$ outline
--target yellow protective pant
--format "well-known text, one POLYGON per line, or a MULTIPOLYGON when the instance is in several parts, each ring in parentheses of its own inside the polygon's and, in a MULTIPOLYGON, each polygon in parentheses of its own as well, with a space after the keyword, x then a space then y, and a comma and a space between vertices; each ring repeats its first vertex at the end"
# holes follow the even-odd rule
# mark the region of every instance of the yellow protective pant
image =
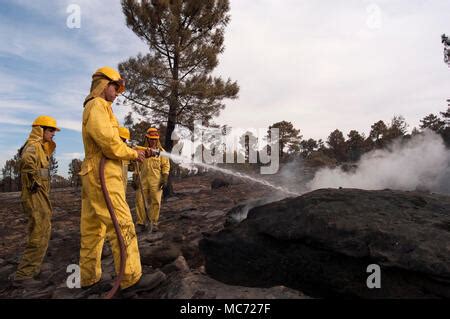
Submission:
POLYGON ((31 194, 27 191, 22 192, 22 203, 23 209, 28 218, 28 240, 26 248, 20 260, 16 274, 16 279, 22 279, 31 278, 39 274, 42 262, 46 254, 51 234, 51 224, 52 208, 46 191, 40 188, 36 193, 31 194))
MULTIPOLYGON (((148 218, 153 224, 157 225, 159 219, 162 195, 163 191, 156 186, 154 187, 144 188, 144 194, 147 200, 147 204, 149 209, 149 214, 148 218)), ((136 203, 137 225, 144 225, 147 218, 145 211, 142 195, 140 188, 136 192, 136 203)))
MULTIPOLYGON (((105 202, 98 178, 98 174, 91 171, 87 174, 82 176, 82 197, 81 230, 80 266, 81 276, 81 285, 85 287, 100 281, 102 272, 101 265, 101 257, 104 241, 106 236, 111 245, 115 266, 116 274, 119 274, 120 264, 120 249, 119 244, 110 215, 105 202)), ((142 271, 136 234, 131 214, 128 206, 125 200, 125 196, 122 178, 118 179, 112 179, 107 185, 109 193, 121 230, 125 243, 127 256, 124 275, 121 285, 122 289, 132 286, 141 278, 142 271)), ((112 163, 107 161, 105 172, 112 163)))

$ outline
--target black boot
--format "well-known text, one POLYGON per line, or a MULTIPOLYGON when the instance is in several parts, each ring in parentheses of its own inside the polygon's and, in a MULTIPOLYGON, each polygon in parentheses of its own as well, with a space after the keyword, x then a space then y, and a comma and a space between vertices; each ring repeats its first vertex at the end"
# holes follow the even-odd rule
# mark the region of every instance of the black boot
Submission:
POLYGON ((125 289, 121 290, 121 295, 125 298, 129 297, 136 293, 151 290, 160 285, 164 281, 166 280, 166 275, 158 270, 151 274, 143 274, 137 283, 125 289))

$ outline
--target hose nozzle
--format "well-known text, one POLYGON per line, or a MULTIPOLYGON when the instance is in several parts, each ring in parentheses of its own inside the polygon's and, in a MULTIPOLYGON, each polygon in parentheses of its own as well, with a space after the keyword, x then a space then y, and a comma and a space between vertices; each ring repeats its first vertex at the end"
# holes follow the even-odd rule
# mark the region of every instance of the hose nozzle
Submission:
POLYGON ((159 157, 160 155, 160 150, 158 149, 150 149, 152 148, 149 149, 151 154, 150 153, 149 157, 159 157))

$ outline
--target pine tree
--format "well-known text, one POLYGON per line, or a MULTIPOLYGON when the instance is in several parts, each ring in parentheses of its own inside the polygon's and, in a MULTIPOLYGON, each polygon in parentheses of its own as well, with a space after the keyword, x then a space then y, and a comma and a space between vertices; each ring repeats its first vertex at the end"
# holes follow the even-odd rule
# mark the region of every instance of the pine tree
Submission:
POLYGON ((429 114, 421 120, 420 121, 421 123, 420 128, 423 129, 427 128, 434 131, 439 134, 445 129, 445 122, 442 120, 437 116, 433 114, 429 114))
POLYGON ((165 125, 165 147, 168 152, 172 151, 173 144, 171 137, 176 125, 183 125, 192 129, 194 121, 201 120, 205 126, 226 106, 221 101, 227 98, 234 99, 238 97, 239 88, 237 83, 210 75, 218 64, 218 55, 224 52, 224 38, 225 28, 230 21, 228 0, 154 0, 150 1, 122 0, 122 8, 125 15, 127 26, 149 46, 149 54, 140 55, 120 64, 119 69, 127 81, 127 91, 124 95, 132 106, 133 110, 150 122, 159 123, 165 125))
POLYGON ((82 161, 79 159, 72 159, 71 163, 69 165, 69 178, 71 185, 77 187, 81 186, 81 178, 79 175, 79 173, 81 170, 82 161))
MULTIPOLYGON (((440 112, 441 116, 443 117, 446 127, 450 127, 450 107, 444 112, 440 112)), ((450 100, 446 100, 449 102, 450 104, 450 100)))
POLYGON ((3 184, 3 191, 16 191, 21 189, 20 170, 20 160, 19 149, 12 159, 6 161, 4 167, 2 168, 3 184))
POLYGON ((441 37, 441 41, 444 45, 444 61, 450 68, 450 40, 444 33, 441 37))
MULTIPOLYGON (((447 146, 450 147, 450 107, 444 112, 441 112, 441 114, 443 118, 445 124, 445 128, 442 130, 441 134, 447 146)), ((450 104, 450 100, 446 100, 449 102, 449 106, 450 104)))
POLYGON ((13 170, 15 165, 14 160, 11 159, 6 161, 4 166, 2 169, 2 173, 4 186, 6 191, 8 192, 13 191, 14 179, 14 175, 13 170))
POLYGON ((388 140, 392 140, 405 135, 409 126, 406 122, 404 117, 401 115, 395 115, 392 119, 390 125, 387 130, 386 139, 388 140))
POLYGON ((301 141, 300 145, 301 149, 301 154, 303 157, 304 158, 308 158, 312 153, 313 152, 319 148, 319 145, 317 141, 311 138, 310 139, 301 141))
POLYGON ((350 161, 358 161, 365 150, 365 137, 355 130, 351 130, 348 135, 348 139, 346 143, 347 145, 348 152, 348 156, 350 161))
POLYGON ((334 131, 328 136, 327 143, 329 147, 329 151, 335 159, 339 162, 344 162, 347 160, 346 149, 346 144, 345 139, 343 133, 339 130, 337 129, 334 131))
MULTIPOLYGON (((267 138, 271 139, 270 130, 273 128, 277 128, 279 131, 279 148, 280 158, 283 158, 284 154, 294 154, 300 152, 300 145, 302 137, 299 129, 295 129, 292 123, 286 121, 283 121, 272 124, 269 128, 267 138)), ((270 144, 277 142, 271 140, 270 144)))
POLYGON ((49 173, 51 178, 57 174, 58 168, 58 162, 55 157, 53 153, 50 158, 49 165, 49 173))
POLYGON ((383 137, 387 134, 388 128, 384 121, 380 120, 372 125, 369 137, 373 142, 375 146, 379 148, 383 146, 383 137))

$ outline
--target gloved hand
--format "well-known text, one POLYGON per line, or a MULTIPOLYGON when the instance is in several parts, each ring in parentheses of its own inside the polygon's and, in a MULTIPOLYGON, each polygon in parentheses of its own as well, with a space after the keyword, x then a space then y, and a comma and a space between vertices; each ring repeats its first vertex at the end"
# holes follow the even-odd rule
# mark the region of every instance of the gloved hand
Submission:
POLYGON ((163 174, 161 178, 160 185, 159 184, 160 189, 162 189, 166 187, 167 187, 168 183, 168 176, 169 178, 168 174, 163 174))
POLYGON ((35 192, 36 194, 39 189, 40 185, 35 181, 33 181, 30 187, 30 193, 34 194, 35 192))
POLYGON ((137 154, 138 155, 136 160, 139 162, 143 162, 144 160, 147 156, 146 155, 146 151, 138 150, 136 150, 137 154))
POLYGON ((146 158, 153 157, 158 157, 159 155, 159 151, 160 150, 156 149, 147 148, 145 152, 145 156, 146 158))

